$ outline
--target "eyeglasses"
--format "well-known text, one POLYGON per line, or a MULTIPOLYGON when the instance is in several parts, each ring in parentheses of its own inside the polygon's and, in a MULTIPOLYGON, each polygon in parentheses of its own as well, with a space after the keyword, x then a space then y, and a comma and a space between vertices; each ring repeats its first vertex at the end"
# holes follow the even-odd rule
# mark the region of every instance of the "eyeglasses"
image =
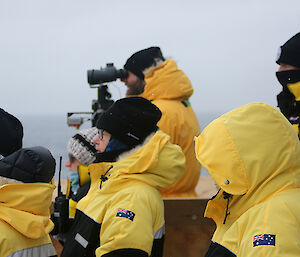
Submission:
POLYGON ((102 139, 103 141, 104 136, 104 132, 103 134, 104 130, 103 129, 99 129, 98 131, 98 135, 101 141, 102 139))

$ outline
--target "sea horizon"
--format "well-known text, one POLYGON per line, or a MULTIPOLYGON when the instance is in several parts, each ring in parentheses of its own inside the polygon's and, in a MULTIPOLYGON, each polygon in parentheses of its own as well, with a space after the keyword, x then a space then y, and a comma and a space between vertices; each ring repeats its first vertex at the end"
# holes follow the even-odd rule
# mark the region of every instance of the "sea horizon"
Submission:
MULTIPOLYGON (((91 127, 91 122, 87 121, 80 126, 79 131, 74 127, 69 127, 67 124, 67 115, 38 115, 32 114, 30 115, 23 115, 17 116, 23 124, 24 132, 23 143, 23 147, 43 146, 49 149, 56 161, 56 168, 55 179, 58 179, 59 163, 60 156, 62 156, 61 178, 64 179, 66 178, 69 171, 63 164, 68 160, 67 145, 70 138, 82 129, 91 127)), ((197 114, 200 125, 201 131, 212 121, 221 115, 223 113, 211 112, 202 112, 197 114)), ((207 171, 203 167, 200 175, 205 176, 209 175, 207 171)))

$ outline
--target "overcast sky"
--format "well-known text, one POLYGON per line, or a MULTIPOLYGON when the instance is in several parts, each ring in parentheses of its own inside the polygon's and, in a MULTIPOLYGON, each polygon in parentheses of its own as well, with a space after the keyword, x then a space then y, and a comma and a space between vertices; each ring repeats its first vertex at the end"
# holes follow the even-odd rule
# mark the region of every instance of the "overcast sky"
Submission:
MULTIPOLYGON (((88 69, 97 69, 109 62, 114 62, 117 68, 122 68, 127 58, 133 53, 144 48, 156 45, 160 46, 165 56, 173 58, 177 61, 178 65, 191 79, 194 89, 194 94, 190 100, 196 112, 224 112, 250 102, 264 102, 276 107, 276 95, 282 90, 275 77, 276 66, 275 59, 278 47, 293 35, 300 31, 300 0, 213 0, 209 1, 199 0, 188 1, 164 0, 157 1, 67 0, 0 0, 0 27, 1 31, 0 58, 1 107, 14 114, 64 114, 69 111, 91 111, 91 100, 96 98, 96 90, 88 87, 86 73, 88 69)), ((125 89, 123 83, 117 82, 110 86, 114 100, 124 97, 125 89)))

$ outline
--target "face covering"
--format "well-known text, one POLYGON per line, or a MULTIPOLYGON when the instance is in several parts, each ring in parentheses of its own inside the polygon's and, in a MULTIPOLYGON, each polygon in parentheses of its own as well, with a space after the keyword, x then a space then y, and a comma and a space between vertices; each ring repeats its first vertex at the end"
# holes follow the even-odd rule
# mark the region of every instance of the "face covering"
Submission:
POLYGON ((129 147, 117 139, 112 136, 111 136, 109 141, 106 147, 105 152, 111 152, 117 150, 125 150, 129 149, 129 147))
POLYGON ((73 172, 69 172, 68 177, 71 183, 71 188, 72 192, 76 192, 80 187, 79 175, 78 172, 75 172, 71 171, 73 172))
POLYGON ((276 72, 276 76, 280 84, 282 85, 283 89, 277 96, 278 107, 279 107, 281 111, 289 121, 293 124, 299 123, 300 109, 300 70, 287 70, 285 71, 276 72))
POLYGON ((130 148, 126 145, 117 139, 112 136, 111 136, 109 141, 104 152, 96 154, 96 160, 94 161, 95 163, 104 162, 112 162, 116 161, 117 157, 124 152, 129 150, 130 148))

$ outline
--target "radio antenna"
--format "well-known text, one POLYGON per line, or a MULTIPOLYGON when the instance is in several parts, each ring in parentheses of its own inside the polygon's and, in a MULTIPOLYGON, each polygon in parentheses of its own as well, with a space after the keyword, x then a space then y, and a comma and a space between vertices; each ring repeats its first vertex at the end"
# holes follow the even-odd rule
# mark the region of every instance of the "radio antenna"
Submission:
POLYGON ((60 156, 59 168, 59 172, 58 185, 58 196, 62 196, 61 185, 61 170, 62 156, 60 156))

